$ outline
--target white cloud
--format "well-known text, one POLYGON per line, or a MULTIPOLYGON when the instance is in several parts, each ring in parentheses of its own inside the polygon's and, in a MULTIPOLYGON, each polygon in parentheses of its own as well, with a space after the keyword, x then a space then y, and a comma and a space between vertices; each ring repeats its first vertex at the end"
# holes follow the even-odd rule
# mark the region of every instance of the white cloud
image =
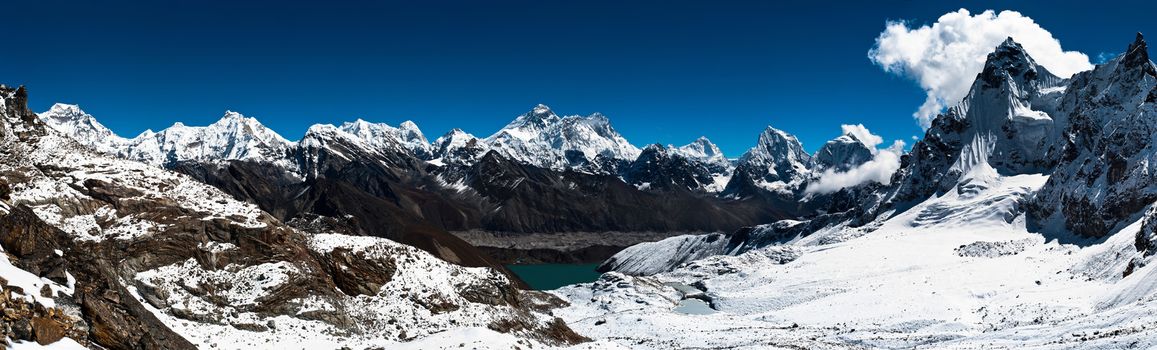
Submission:
POLYGON ((932 26, 909 27, 904 21, 889 21, 869 53, 869 58, 888 72, 908 77, 916 81, 927 93, 927 99, 914 114, 924 129, 929 126, 932 118, 950 104, 956 103, 965 97, 976 75, 982 70, 987 54, 1008 37, 1012 37, 1041 65, 1057 76, 1064 77, 1092 68, 1088 56, 1079 52, 1063 50, 1059 41, 1032 19, 1014 11, 1003 11, 998 14, 991 10, 975 15, 964 9, 942 15, 932 26))
POLYGON ((873 159, 856 167, 843 172, 837 172, 831 169, 826 170, 813 182, 805 189, 805 193, 810 194, 818 193, 822 194, 834 192, 847 187, 851 187, 870 182, 889 184, 892 175, 900 166, 900 157, 904 151, 906 143, 898 139, 889 147, 885 149, 876 149, 883 142, 883 138, 870 132, 863 124, 841 126, 843 133, 852 135, 873 150, 873 159))
POLYGON ((862 124, 853 125, 845 124, 841 125, 842 133, 851 135, 866 145, 871 149, 875 149, 878 145, 883 143, 884 141, 882 137, 873 134, 862 124))

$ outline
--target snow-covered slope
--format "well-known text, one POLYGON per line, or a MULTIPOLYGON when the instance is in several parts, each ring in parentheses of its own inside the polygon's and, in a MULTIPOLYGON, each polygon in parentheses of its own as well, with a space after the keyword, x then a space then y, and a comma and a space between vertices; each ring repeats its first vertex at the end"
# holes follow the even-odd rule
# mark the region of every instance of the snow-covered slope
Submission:
POLYGON ((686 263, 712 256, 721 255, 728 253, 729 241, 727 235, 715 233, 702 235, 682 235, 668 238, 655 242, 642 243, 626 248, 601 264, 597 270, 602 271, 611 271, 631 275, 653 275, 669 271, 686 263))
MULTIPOLYGON (((1048 179, 1042 175, 995 176, 990 187, 974 192, 944 194, 864 229, 838 225, 792 240, 785 245, 763 247, 735 256, 718 256, 691 262, 671 272, 649 277, 630 277, 610 272, 597 282, 566 287, 555 292, 573 303, 559 314, 586 334, 643 349, 792 347, 799 348, 1007 348, 1145 348, 1156 346, 1157 330, 1150 325, 1157 320, 1157 291, 1147 279, 1154 266, 1130 267, 1131 257, 1138 254, 1132 242, 1142 223, 1133 223, 1101 241, 1084 246, 1064 245, 1028 230, 1020 204, 1048 179)), ((638 260, 635 269, 667 263, 661 255, 650 261, 638 260)), ((689 239, 670 240, 669 247, 688 244, 689 239)))
POLYGON ((1153 188, 1153 103, 1157 101, 1157 67, 1148 59, 1145 42, 1140 35, 1121 56, 1069 80, 1056 77, 1034 62, 1014 40, 1006 40, 991 54, 966 99, 934 120, 924 139, 917 143, 891 184, 862 197, 847 212, 824 214, 803 222, 788 220, 730 234, 726 245, 705 243, 708 236, 690 236, 627 249, 607 263, 630 273, 668 272, 649 277, 630 277, 611 272, 598 282, 565 288, 555 292, 575 303, 561 315, 597 338, 614 339, 643 348, 715 347, 890 348, 1059 348, 1108 349, 1157 347, 1157 284, 1152 282, 1157 241, 1153 188), (704 250, 727 254, 696 260, 704 250))

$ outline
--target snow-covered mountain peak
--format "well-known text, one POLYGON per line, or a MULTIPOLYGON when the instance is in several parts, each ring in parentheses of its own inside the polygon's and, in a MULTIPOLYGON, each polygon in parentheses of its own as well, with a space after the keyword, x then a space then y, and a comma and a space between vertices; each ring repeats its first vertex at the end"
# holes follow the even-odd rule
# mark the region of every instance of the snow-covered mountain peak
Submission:
POLYGON ((532 113, 536 115, 542 115, 553 114, 553 113, 549 106, 548 106, 544 104, 538 104, 532 109, 532 113))
POLYGON ((672 146, 668 146, 674 149, 679 153, 687 157, 696 158, 704 160, 722 159, 726 160, 721 150, 711 141, 707 138, 702 136, 694 141, 686 145, 676 148, 672 146))
POLYGON ((434 141, 432 147, 432 153, 430 162, 437 165, 453 164, 466 165, 471 164, 478 160, 483 155, 489 151, 489 148, 484 141, 458 128, 454 128, 434 141))
POLYGON ((507 132, 516 137, 526 136, 515 131, 532 130, 541 130, 559 122, 562 118, 557 115, 547 106, 543 104, 538 104, 530 111, 517 117, 500 131, 499 133, 507 132))
POLYGON ((738 162, 733 176, 723 192, 724 196, 747 196, 756 188, 780 194, 789 194, 803 183, 814 164, 814 160, 803 148, 802 144, 795 136, 770 126, 768 126, 760 135, 756 146, 747 151, 738 162))
POLYGON ((416 123, 410 120, 406 120, 399 124, 398 128, 407 132, 411 133, 415 133, 423 139, 425 139, 425 137, 416 123))
POLYGON ((1010 37, 997 47, 987 56, 985 64, 977 82, 984 82, 984 87, 999 87, 1004 84, 1013 84, 1017 88, 1034 90, 1046 87, 1058 86, 1062 80, 1035 62, 1022 46, 1010 37))
POLYGON ((238 112, 230 111, 226 111, 224 115, 217 121, 204 128, 190 127, 206 134, 215 134, 225 136, 232 139, 253 139, 263 143, 274 144, 289 144, 289 141, 271 129, 267 127, 255 118, 251 117, 247 117, 238 112))
POLYGON ((585 118, 586 122, 595 125, 609 125, 610 121, 608 117, 601 113, 595 112, 585 118))
POLYGON ((427 159, 432 155, 432 147, 415 123, 408 121, 404 122, 397 128, 384 123, 372 123, 359 118, 353 122, 347 122, 336 128, 358 138, 366 144, 383 151, 395 151, 399 150, 399 145, 420 158, 427 159))
POLYGON ((412 121, 408 120, 399 124, 398 129, 402 139, 408 142, 419 142, 425 144, 429 144, 429 142, 420 129, 417 124, 412 121))
POLYGON ((458 128, 454 128, 445 134, 436 139, 433 143, 435 147, 442 149, 448 147, 454 147, 465 146, 467 143, 472 141, 477 142, 479 139, 473 135, 458 128))
POLYGON ((367 129, 371 128, 371 123, 361 118, 357 118, 351 122, 344 122, 339 128, 346 130, 360 130, 367 129))
POLYGON ((243 114, 230 110, 226 110, 224 115, 218 122, 225 121, 229 122, 242 121, 247 119, 243 114))
POLYGON ((833 139, 826 142, 816 153, 814 157, 816 164, 824 169, 829 169, 842 172, 858 166, 868 161, 873 159, 874 150, 861 140, 855 136, 853 132, 845 132, 845 133, 833 139))
POLYGON ((484 140, 489 147, 505 157, 522 163, 544 168, 559 170, 576 169, 589 169, 591 164, 598 163, 595 158, 602 157, 608 159, 628 161, 635 159, 640 151, 614 129, 606 116, 597 113, 586 117, 578 116, 560 117, 544 105, 539 105, 526 114, 521 115, 498 132, 484 140))
POLYGON ((761 134, 755 147, 748 152, 748 157, 759 157, 769 159, 779 159, 791 161, 810 162, 810 156, 803 149, 801 142, 793 135, 770 126, 768 126, 761 134))
POLYGON ((1129 46, 1125 53, 1123 62, 1125 65, 1134 66, 1142 65, 1150 63, 1147 44, 1141 32, 1137 32, 1135 39, 1129 46))
POLYGON ((128 140, 118 136, 98 121, 91 115, 85 112, 78 105, 56 103, 48 111, 37 114, 41 120, 50 127, 72 137, 83 144, 90 145, 98 151, 107 153, 113 151, 128 140))
POLYGON ((244 160, 274 163, 289 167, 288 155, 294 144, 261 123, 255 118, 245 116, 237 112, 227 111, 219 120, 207 126, 188 126, 180 122, 158 132, 147 131, 130 140, 123 146, 113 152, 106 152, 125 158, 155 165, 162 165, 185 161, 213 162, 227 160, 244 160))
POLYGON ((59 125, 74 125, 91 121, 95 122, 95 118, 83 111, 79 106, 71 104, 56 103, 47 111, 39 113, 38 116, 47 123, 51 123, 59 125))
POLYGON ((292 143, 276 132, 269 128, 253 117, 247 117, 238 112, 230 111, 226 111, 224 115, 221 119, 205 128, 204 132, 212 134, 215 133, 222 135, 227 135, 231 141, 239 141, 243 139, 252 139, 264 144, 281 146, 292 143))
POLYGON ((61 103, 55 103, 49 110, 40 114, 49 114, 58 117, 69 116, 78 119, 84 117, 92 117, 84 112, 78 105, 61 103))
POLYGON ((667 153, 667 148, 662 145, 658 143, 652 143, 654 144, 649 144, 644 147, 642 151, 642 152, 646 152, 650 151, 655 152, 660 152, 664 154, 667 153))

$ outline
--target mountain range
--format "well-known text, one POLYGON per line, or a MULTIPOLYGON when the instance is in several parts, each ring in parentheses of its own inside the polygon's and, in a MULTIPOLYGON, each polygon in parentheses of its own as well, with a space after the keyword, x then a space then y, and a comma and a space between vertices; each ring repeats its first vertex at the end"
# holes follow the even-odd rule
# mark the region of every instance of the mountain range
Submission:
MULTIPOLYGON (((204 127, 191 127, 180 123, 158 132, 146 131, 132 139, 118 136, 77 106, 58 104, 39 115, 45 124, 104 154, 178 171, 224 190, 239 200, 254 202, 283 221, 310 220, 314 215, 333 216, 352 215, 360 220, 352 225, 358 233, 390 238, 468 266, 488 266, 501 269, 501 265, 466 245, 452 233, 474 231, 504 233, 653 232, 653 238, 691 232, 726 232, 779 219, 812 215, 823 201, 808 195, 807 205, 800 205, 812 175, 827 170, 847 171, 875 157, 875 150, 848 133, 826 144, 813 159, 794 136, 769 127, 759 137, 756 145, 737 160, 730 160, 705 136, 681 147, 654 144, 639 149, 618 133, 603 114, 561 117, 544 105, 536 106, 487 138, 478 138, 456 129, 430 143, 415 123, 407 121, 397 127, 358 120, 337 126, 322 124, 311 126, 300 141, 288 141, 255 119, 228 111, 219 121, 204 127)), ((591 254, 589 246, 567 247, 546 261, 598 262, 636 240, 591 254)), ((515 249, 503 252, 501 262, 544 260, 515 249)), ((518 242, 518 237, 487 244, 492 251, 518 242)))
POLYGON ((288 141, 254 119, 231 111, 207 127, 176 126, 120 138, 77 106, 59 104, 40 114, 28 110, 26 89, 0 88, 0 225, 3 229, 4 335, 9 339, 105 348, 272 348, 306 344, 313 347, 514 348, 1020 348, 1157 348, 1157 283, 1156 182, 1157 70, 1139 33, 1123 53, 1089 71, 1061 78, 1039 64, 1011 37, 988 54, 966 97, 933 119, 924 136, 906 151, 900 142, 888 147, 861 125, 845 125, 842 134, 809 154, 795 135, 767 126, 747 153, 730 160, 704 137, 684 146, 630 144, 603 115, 561 116, 540 104, 485 139, 456 129, 430 142, 412 121, 393 126, 359 120, 341 125, 313 125, 299 141, 288 141), (547 292, 529 291, 504 265, 513 261, 588 262, 603 260, 600 279, 547 292), (567 241, 572 236, 593 234, 608 241, 644 231, 654 238, 612 247, 570 246, 550 254, 519 248, 528 239, 567 241), (489 246, 466 239, 490 233, 489 246))

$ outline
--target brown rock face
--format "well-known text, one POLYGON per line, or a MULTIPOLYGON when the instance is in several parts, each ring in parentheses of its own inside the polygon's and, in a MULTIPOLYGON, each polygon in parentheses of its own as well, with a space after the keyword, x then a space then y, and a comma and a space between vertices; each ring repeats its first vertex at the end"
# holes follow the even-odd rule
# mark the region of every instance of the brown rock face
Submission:
POLYGON ((34 340, 43 343, 66 333, 74 340, 92 339, 96 344, 112 349, 196 349, 193 345, 167 328, 146 309, 132 298, 124 287, 118 282, 119 278, 109 262, 104 260, 103 247, 89 244, 77 244, 63 232, 43 222, 27 206, 18 206, 6 215, 0 216, 0 232, 7 232, 0 241, 6 251, 11 253, 17 258, 14 264, 27 271, 46 276, 58 270, 68 270, 76 279, 76 291, 73 299, 78 301, 88 329, 81 332, 75 327, 70 331, 60 319, 32 318, 26 312, 22 314, 33 320, 29 325, 32 332, 29 337, 13 339, 34 340), (54 253, 57 249, 66 251, 71 260, 65 260, 54 253), (93 252, 92 256, 78 252, 93 252))
POLYGON ((31 323, 34 333, 33 335, 36 342, 42 345, 50 344, 58 341, 64 337, 65 333, 65 326, 62 322, 46 317, 33 317, 31 323))
POLYGON ((383 284, 389 282, 396 268, 393 261, 379 261, 368 259, 363 254, 353 253, 350 249, 340 248, 322 256, 323 268, 333 276, 334 282, 340 290, 350 296, 363 295, 376 295, 383 284))

